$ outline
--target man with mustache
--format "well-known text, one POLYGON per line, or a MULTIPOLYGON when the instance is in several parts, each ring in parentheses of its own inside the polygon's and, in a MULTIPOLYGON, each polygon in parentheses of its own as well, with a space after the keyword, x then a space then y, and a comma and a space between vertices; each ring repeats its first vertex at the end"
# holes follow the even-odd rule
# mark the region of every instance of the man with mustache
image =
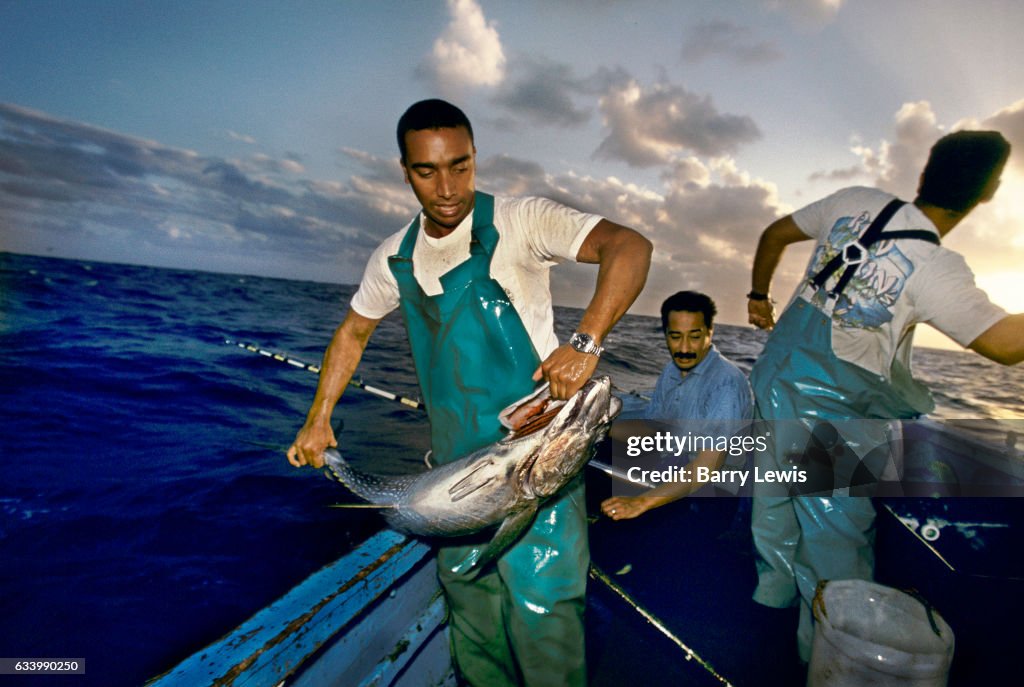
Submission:
MULTIPOLYGON (((713 322, 717 309, 711 298, 705 294, 692 291, 681 291, 666 299, 661 306, 662 326, 671 360, 664 367, 643 417, 653 421, 665 421, 694 434, 716 435, 735 428, 735 422, 752 418, 753 397, 747 378, 737 366, 722 355, 713 344, 713 322)), ((666 483, 642 495, 613 497, 601 502, 602 513, 615 520, 634 518, 649 510, 672 502, 689 495, 704 485, 696 480, 666 483)), ((725 462, 727 457, 724 451, 700 451, 689 465, 693 469, 703 465, 717 471, 725 462)), ((675 465, 685 464, 685 459, 675 461, 675 465)))

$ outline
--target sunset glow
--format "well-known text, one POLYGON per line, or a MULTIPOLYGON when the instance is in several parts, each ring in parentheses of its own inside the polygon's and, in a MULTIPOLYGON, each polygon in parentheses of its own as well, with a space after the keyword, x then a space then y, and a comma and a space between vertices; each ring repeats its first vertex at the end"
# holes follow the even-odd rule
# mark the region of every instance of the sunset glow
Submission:
MULTIPOLYGON (((1001 130, 1015 147, 996 201, 981 208, 949 237, 948 246, 962 253, 992 298, 1011 310, 1022 310, 1020 276, 1024 248, 1024 3, 995 0, 906 0, 893 4, 836 0, 702 2, 558 3, 461 0, 403 3, 400 13, 382 3, 281 3, 253 0, 241 14, 222 2, 108 3, 118 11, 96 12, 95 4, 39 0, 0 3, 0 251, 347 283, 358 282, 372 247, 407 223, 417 207, 400 173, 393 125, 414 100, 443 96, 464 107, 474 125, 479 189, 495 193, 552 197, 635 228, 655 243, 654 269, 632 312, 654 315, 664 295, 684 287, 707 291, 719 302, 721 322, 744 324, 750 262, 759 232, 776 218, 847 185, 870 185, 911 198, 930 145, 957 127, 1001 130)), ((551 275, 556 303, 581 306, 590 298, 591 281, 568 269, 551 275)), ((787 299, 798 270, 785 264, 772 291, 787 299)))

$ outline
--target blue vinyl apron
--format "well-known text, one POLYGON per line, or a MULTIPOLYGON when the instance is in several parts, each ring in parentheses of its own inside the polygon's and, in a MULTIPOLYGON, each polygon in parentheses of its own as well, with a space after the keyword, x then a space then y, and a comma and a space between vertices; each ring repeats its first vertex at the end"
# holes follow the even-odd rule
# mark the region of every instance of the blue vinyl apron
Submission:
MULTIPOLYGON (((895 360, 888 378, 837 358, 832 349, 832 312, 844 289, 875 242, 896 239, 916 239, 939 243, 935 233, 914 230, 883 232, 884 226, 903 203, 895 200, 880 212, 866 231, 819 272, 780 317, 750 375, 759 419, 766 420, 761 430, 771 432, 770 451, 756 453, 756 464, 761 471, 787 469, 797 462, 807 465, 806 454, 825 430, 832 433, 838 455, 846 457, 845 465, 837 460, 828 476, 837 486, 850 485, 854 470, 862 467, 877 477, 888 460, 898 462, 900 457, 891 455, 890 447, 899 445, 899 422, 853 422, 849 420, 914 418, 935 408, 928 389, 911 378, 910 371, 895 360), (832 290, 825 292, 825 281, 846 266, 832 290)), ((774 484, 755 484, 751 529, 758 554, 758 586, 753 599, 769 607, 789 607, 800 598, 799 649, 802 660, 809 660, 814 627, 810 607, 819 579, 872 579, 874 570, 873 531, 875 511, 868 496, 784 496, 774 484)))
MULTIPOLYGON (((439 575, 448 603, 453 660, 461 680, 472 685, 585 685, 583 615, 589 555, 582 479, 577 481, 541 508, 532 527, 494 563, 473 577, 462 573, 483 549, 486 539, 463 545, 441 547, 438 552, 439 575)), ((501 285, 490 276, 490 264, 499 236, 493 225, 493 196, 476 192, 469 259, 441 276, 442 294, 427 296, 414 277, 412 257, 419 228, 419 216, 411 224, 396 255, 389 257, 389 266, 398 283, 401 307, 431 425, 432 460, 438 465, 450 462, 503 437, 498 414, 504 407, 533 390, 532 374, 541 363, 522 321, 501 285)))

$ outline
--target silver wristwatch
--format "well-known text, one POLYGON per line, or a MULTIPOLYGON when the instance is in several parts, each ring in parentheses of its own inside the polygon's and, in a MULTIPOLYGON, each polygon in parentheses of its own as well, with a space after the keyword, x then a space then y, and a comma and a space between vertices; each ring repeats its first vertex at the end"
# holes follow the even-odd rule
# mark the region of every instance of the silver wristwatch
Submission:
POLYGON ((569 340, 569 343, 576 351, 600 357, 604 350, 604 348, 596 343, 591 335, 585 333, 575 332, 569 340))

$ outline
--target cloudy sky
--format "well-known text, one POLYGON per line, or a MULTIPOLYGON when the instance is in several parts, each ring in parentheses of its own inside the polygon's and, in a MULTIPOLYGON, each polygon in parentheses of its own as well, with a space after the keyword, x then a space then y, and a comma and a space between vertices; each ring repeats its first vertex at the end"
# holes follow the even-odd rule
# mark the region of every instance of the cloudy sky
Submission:
MULTIPOLYGON (((847 184, 877 185, 912 199, 918 173, 935 138, 956 128, 997 128, 1016 146, 998 197, 959 227, 946 244, 963 253, 995 300, 1013 311, 1024 310, 1024 16, 1019 0, 562 0, 422 0, 401 2, 105 1, 0 0, 0 250, 355 284, 372 247, 407 222, 417 208, 398 167, 394 123, 409 104, 425 97, 445 96, 464 108, 474 123, 478 153, 478 187, 489 192, 546 195, 636 228, 655 242, 655 266, 635 312, 653 314, 666 294, 684 288, 704 289, 719 301, 722 322, 743 323, 750 261, 758 234, 772 220, 847 184)), ((557 303, 581 306, 589 295, 595 271, 566 266, 553 279, 557 303)), ((787 257, 773 287, 781 300, 787 299, 808 252, 800 248, 787 257)))

